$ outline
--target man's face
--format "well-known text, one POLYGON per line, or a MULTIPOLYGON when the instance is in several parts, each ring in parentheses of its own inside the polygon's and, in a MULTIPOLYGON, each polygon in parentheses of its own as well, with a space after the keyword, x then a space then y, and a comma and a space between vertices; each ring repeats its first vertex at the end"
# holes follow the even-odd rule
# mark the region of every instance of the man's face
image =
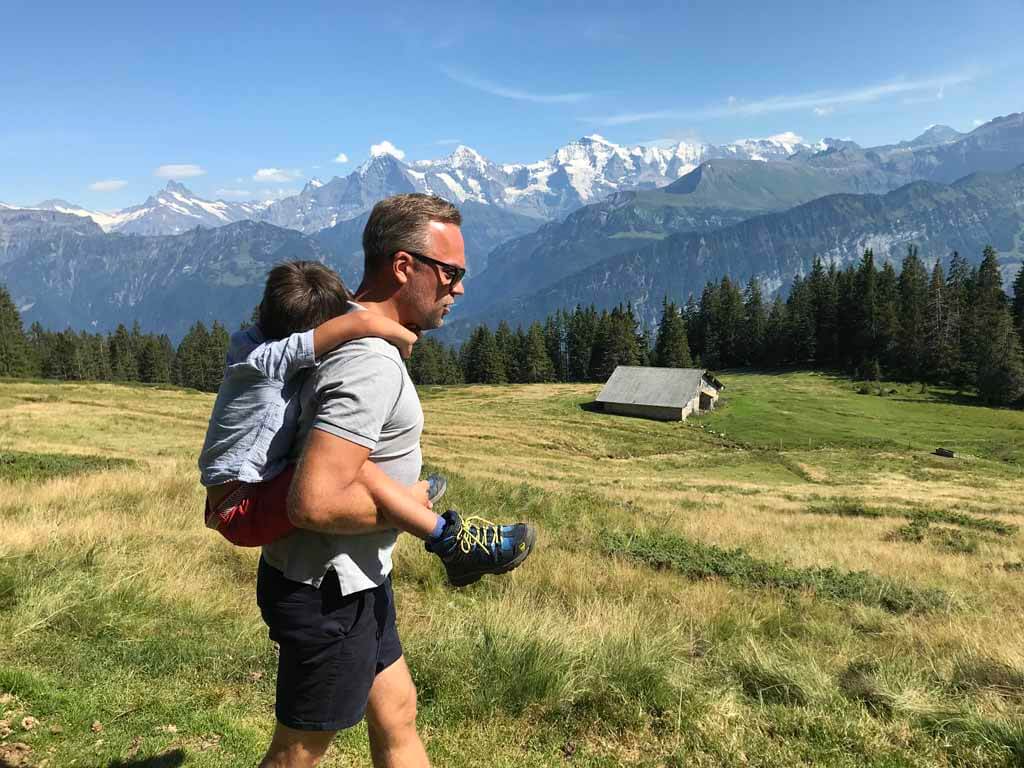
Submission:
POLYGON ((464 295, 464 287, 461 281, 453 285, 442 264, 465 270, 464 241, 459 227, 453 224, 430 222, 428 239, 429 247, 421 256, 441 263, 439 264, 413 259, 405 294, 405 308, 408 319, 403 321, 417 326, 424 331, 440 327, 458 296, 464 295))

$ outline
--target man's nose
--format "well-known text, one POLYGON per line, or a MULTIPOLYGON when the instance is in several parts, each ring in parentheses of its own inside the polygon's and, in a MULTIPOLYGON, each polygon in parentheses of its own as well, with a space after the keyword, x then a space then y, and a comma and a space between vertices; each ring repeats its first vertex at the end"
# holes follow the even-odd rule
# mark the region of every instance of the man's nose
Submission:
POLYGON ((451 294, 454 296, 459 296, 465 293, 464 281, 460 280, 451 290, 451 294))

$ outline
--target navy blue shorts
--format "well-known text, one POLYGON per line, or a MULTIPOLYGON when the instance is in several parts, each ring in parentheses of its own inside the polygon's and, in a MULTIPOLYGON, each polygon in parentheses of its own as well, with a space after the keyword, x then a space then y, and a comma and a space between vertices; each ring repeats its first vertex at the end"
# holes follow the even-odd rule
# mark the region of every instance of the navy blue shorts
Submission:
POLYGON ((280 648, 276 694, 276 717, 279 722, 293 729, 315 731, 341 730, 359 723, 364 717, 370 689, 376 676, 403 655, 396 625, 394 596, 390 577, 376 588, 342 596, 335 572, 329 571, 318 588, 290 580, 261 558, 257 577, 257 601, 271 638, 280 648))

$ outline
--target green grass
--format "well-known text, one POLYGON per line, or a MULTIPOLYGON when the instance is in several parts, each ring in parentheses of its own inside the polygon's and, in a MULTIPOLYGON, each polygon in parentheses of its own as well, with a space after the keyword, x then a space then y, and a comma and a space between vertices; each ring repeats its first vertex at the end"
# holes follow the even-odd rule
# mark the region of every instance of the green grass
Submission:
POLYGON ((888 517, 909 518, 916 524, 941 523, 958 526, 970 530, 990 533, 1005 537, 1014 536, 1019 530, 1018 525, 987 517, 979 517, 951 510, 928 508, 903 508, 872 506, 855 499, 839 498, 823 503, 811 504, 806 511, 811 514, 833 515, 844 517, 884 518, 888 517))
POLYGON ((70 476, 93 472, 136 467, 137 463, 131 460, 106 458, 101 456, 49 454, 14 451, 0 451, 0 481, 23 481, 42 482, 52 478, 70 476))
POLYGON ((788 592, 811 591, 819 598, 840 601, 853 601, 898 613, 933 610, 948 607, 950 599, 939 590, 921 590, 879 578, 867 572, 846 572, 833 568, 796 568, 783 563, 758 559, 739 549, 728 550, 679 537, 660 534, 627 534, 611 532, 604 535, 602 543, 607 553, 621 555, 658 569, 670 569, 690 579, 718 578, 736 586, 780 590, 788 592))
MULTIPOLYGON (((959 404, 954 392, 934 388, 923 394, 916 385, 887 385, 887 389, 896 388, 897 394, 884 397, 868 397, 857 394, 855 384, 837 376, 821 373, 788 373, 732 376, 721 374, 726 383, 720 408, 700 420, 731 439, 755 446, 790 449, 853 448, 906 451, 930 454, 936 447, 946 447, 968 456, 1020 465, 1024 462, 1024 413, 959 404)), ((959 467, 962 459, 936 459, 936 466, 944 462, 959 467)))

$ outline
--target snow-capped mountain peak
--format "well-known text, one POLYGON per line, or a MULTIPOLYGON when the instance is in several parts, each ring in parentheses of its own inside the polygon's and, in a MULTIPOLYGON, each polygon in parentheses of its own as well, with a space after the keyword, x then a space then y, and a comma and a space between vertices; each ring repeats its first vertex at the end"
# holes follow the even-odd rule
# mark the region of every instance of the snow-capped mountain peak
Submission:
POLYGON ((815 151, 793 132, 785 132, 760 139, 743 139, 723 146, 682 140, 670 145, 622 146, 595 132, 569 142, 538 162, 497 165, 468 145, 459 145, 448 157, 406 162, 405 153, 386 140, 372 146, 368 158, 349 175, 328 180, 310 179, 298 195, 262 202, 227 202, 202 199, 182 183, 172 180, 141 204, 111 213, 94 212, 61 200, 48 201, 38 207, 91 218, 106 231, 142 234, 174 234, 200 227, 214 227, 249 218, 311 233, 367 212, 377 200, 392 194, 415 191, 436 194, 457 203, 474 202, 493 205, 543 220, 559 218, 578 208, 620 191, 668 185, 708 159, 727 157, 752 160, 783 160, 801 151, 815 151))
POLYGON ((802 137, 792 132, 783 132, 766 138, 758 139, 740 139, 723 148, 734 156, 744 156, 748 159, 762 161, 786 159, 797 152, 811 148, 802 137))

